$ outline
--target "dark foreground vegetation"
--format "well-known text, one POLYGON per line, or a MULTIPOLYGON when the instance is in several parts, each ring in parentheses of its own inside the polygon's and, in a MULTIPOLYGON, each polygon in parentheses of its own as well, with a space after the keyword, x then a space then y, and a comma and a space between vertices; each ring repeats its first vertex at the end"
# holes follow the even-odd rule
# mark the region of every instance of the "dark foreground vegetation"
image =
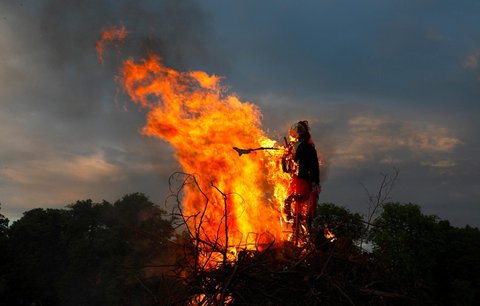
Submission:
POLYGON ((220 265, 217 269, 207 270, 194 264, 197 245, 192 237, 174 230, 174 219, 142 194, 129 194, 112 204, 107 202, 95 203, 90 200, 80 201, 63 209, 35 209, 25 212, 22 218, 10 225, 6 218, 0 214, 0 305, 196 305, 221 305, 228 302, 234 305, 480 305, 480 231, 476 228, 459 228, 451 226, 448 221, 422 214, 419 206, 412 204, 385 203, 381 205, 377 215, 368 222, 361 216, 335 204, 324 203, 318 206, 318 216, 315 222, 315 243, 300 247, 286 243, 261 250, 241 251, 236 262, 220 265), (336 236, 336 241, 329 241, 320 234, 326 224, 336 236))

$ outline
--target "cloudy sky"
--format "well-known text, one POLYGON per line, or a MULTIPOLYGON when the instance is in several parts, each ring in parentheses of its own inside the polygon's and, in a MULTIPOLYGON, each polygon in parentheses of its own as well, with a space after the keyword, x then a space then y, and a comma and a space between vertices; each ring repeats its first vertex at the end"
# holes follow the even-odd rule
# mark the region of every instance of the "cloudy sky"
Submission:
POLYGON ((292 123, 306 118, 310 122, 314 139, 326 162, 322 170, 322 201, 335 203, 361 213, 367 212, 368 198, 365 189, 376 192, 383 174, 393 174, 394 167, 400 170, 399 178, 391 195, 393 201, 420 204, 424 213, 437 215, 457 226, 480 226, 480 136, 480 22, 480 2, 463 0, 390 0, 304 0, 300 1, 272 0, 255 1, 189 0, 142 1, 0 0, 0 193, 1 213, 14 220, 33 207, 61 207, 81 199, 114 201, 127 193, 144 192, 156 203, 163 203, 168 193, 167 178, 179 168, 167 143, 140 134, 146 115, 132 104, 115 80, 122 60, 128 57, 141 58, 148 49, 161 55, 168 66, 181 70, 202 70, 224 77, 224 83, 244 101, 256 103, 263 112, 263 128, 271 138, 281 140, 292 123), (95 46, 102 30, 109 26, 126 26, 129 35, 121 46, 106 46, 104 64, 98 63, 95 46))

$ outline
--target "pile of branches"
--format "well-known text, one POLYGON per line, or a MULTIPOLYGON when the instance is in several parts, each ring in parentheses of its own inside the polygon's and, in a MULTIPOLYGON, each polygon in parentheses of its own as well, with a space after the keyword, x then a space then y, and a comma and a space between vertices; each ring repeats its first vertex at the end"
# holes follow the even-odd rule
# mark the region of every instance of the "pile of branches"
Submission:
MULTIPOLYGON (((340 237, 330 240, 319 234, 315 238, 300 245, 289 242, 277 243, 268 246, 240 249, 235 260, 228 260, 229 250, 218 241, 206 241, 201 239, 202 223, 201 212, 194 216, 184 216, 180 207, 180 190, 187 184, 193 184, 201 191, 194 177, 187 174, 183 174, 182 184, 175 195, 178 205, 180 220, 185 224, 192 218, 200 218, 195 222, 196 226, 188 228, 183 255, 179 257, 179 262, 176 266, 181 268, 174 273, 183 276, 177 281, 184 289, 185 296, 170 300, 169 304, 176 305, 343 305, 396 305, 417 304, 402 293, 401 285, 380 281, 383 277, 376 273, 368 254, 361 252, 360 248, 347 239, 340 237), (217 253, 216 258, 224 258, 214 267, 202 265, 198 254, 217 253)), ((324 233, 317 228, 316 232, 324 233)), ((209 203, 206 198, 205 206, 209 203)))
POLYGON ((412 304, 405 295, 397 292, 394 284, 388 284, 375 280, 376 276, 370 270, 368 257, 360 255, 353 256, 337 248, 338 241, 329 241, 320 247, 313 245, 301 247, 288 243, 261 251, 243 251, 238 254, 238 261, 222 265, 218 269, 200 271, 187 280, 187 286, 192 297, 191 304, 204 305, 223 305, 227 304, 240 305, 399 305, 412 304))

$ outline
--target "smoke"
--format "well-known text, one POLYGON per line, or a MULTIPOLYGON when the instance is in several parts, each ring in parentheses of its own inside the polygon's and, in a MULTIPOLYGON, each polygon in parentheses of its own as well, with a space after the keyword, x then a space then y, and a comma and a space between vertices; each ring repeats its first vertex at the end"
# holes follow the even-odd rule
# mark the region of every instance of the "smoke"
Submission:
POLYGON ((471 69, 473 70, 478 68, 479 67, 480 59, 480 49, 478 49, 466 56, 463 63, 463 67, 466 69, 471 69))
POLYGON ((77 59, 88 58, 94 55, 95 50, 91 46, 98 38, 103 27, 110 26, 125 26, 131 37, 136 38, 127 47, 129 56, 140 49, 143 52, 149 49, 155 53, 161 55, 169 65, 186 65, 188 61, 208 58, 206 45, 210 31, 206 16, 196 1, 188 0, 142 1, 138 3, 125 0, 114 1, 115 6, 109 1, 56 0, 42 1, 40 21, 40 30, 44 37, 44 41, 49 49, 49 59, 53 65, 63 67, 72 63, 83 64, 77 59))
MULTIPOLYGON (((17 88, 14 94, 15 98, 24 97, 20 104, 26 110, 37 113, 49 122, 62 122, 73 127, 71 136, 81 138, 92 133, 84 134, 85 125, 91 127, 108 126, 107 121, 119 119, 111 113, 116 107, 113 96, 118 89, 118 85, 112 80, 118 71, 119 64, 127 56, 143 56, 147 52, 153 52, 162 56, 167 64, 173 67, 195 65, 192 63, 208 61, 208 51, 206 47, 210 34, 208 19, 196 1, 186 0, 142 1, 138 3, 126 0, 110 1, 55 0, 41 0, 37 1, 11 2, 2 5, 7 11, 8 25, 15 34, 11 36, 11 43, 17 45, 16 52, 20 51, 17 67, 13 67, 28 80, 29 85, 17 88), (100 37, 102 29, 109 26, 124 26, 129 32, 129 36, 122 48, 116 49, 108 46, 104 52, 104 66, 98 64, 95 43, 100 37)), ((124 132, 133 126, 126 123, 124 132)))
MULTIPOLYGON (((161 54, 171 66, 189 66, 208 62, 210 55, 207 47, 210 34, 209 20, 197 1, 189 0, 142 1, 138 3, 131 1, 27 0, 23 1, 4 1, 0 2, 1 31, 0 80, 10 80, 1 86, 1 113, 11 119, 0 123, 0 130, 10 130, 14 133, 0 139, 0 147, 9 148, 0 152, 0 159, 4 161, 0 174, 3 209, 8 215, 18 215, 30 205, 64 205, 83 197, 95 199, 117 198, 128 192, 146 192, 162 200, 162 186, 173 169, 170 149, 163 143, 142 138, 138 133, 144 119, 142 114, 135 112, 126 113, 122 107, 128 98, 120 94, 119 85, 114 81, 120 62, 127 56, 143 56, 148 51, 161 54), (75 180, 74 170, 67 166, 90 156, 92 164, 118 170, 107 187, 92 183, 96 180, 75 180), (98 63, 95 47, 103 29, 109 26, 124 26, 130 33, 121 48, 106 46, 104 53, 104 66, 98 63), (27 183, 13 174, 22 173, 30 178, 27 183), (29 165, 43 165, 30 169, 29 165), (45 189, 45 182, 52 187, 45 189), (9 140, 15 135, 13 144, 9 140)), ((95 167, 87 167, 83 169, 95 176, 95 167)))

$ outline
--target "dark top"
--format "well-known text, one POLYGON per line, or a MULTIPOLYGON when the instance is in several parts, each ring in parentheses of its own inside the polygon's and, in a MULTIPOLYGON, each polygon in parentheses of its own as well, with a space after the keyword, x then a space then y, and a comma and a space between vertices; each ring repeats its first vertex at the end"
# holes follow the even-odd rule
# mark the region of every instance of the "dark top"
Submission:
POLYGON ((304 179, 308 180, 309 182, 313 182, 319 185, 319 166, 317 154, 316 150, 313 144, 306 141, 301 141, 297 146, 294 158, 298 165, 298 177, 304 179))

